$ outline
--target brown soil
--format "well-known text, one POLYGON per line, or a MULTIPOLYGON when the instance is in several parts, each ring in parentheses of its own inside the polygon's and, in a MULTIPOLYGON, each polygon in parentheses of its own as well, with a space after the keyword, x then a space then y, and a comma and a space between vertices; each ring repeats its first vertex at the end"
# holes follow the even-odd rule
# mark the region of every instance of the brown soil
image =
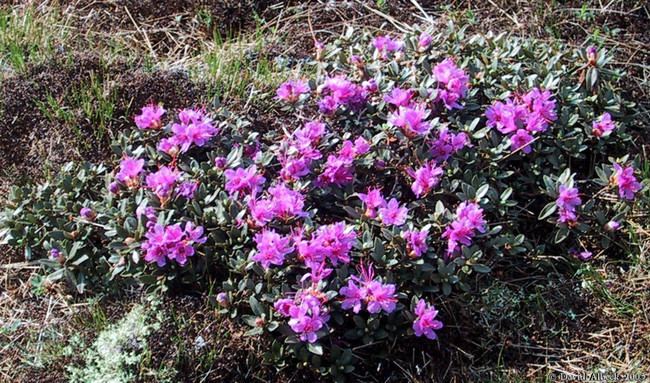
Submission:
MULTIPOLYGON (((111 155, 109 144, 113 132, 132 125, 132 117, 140 107, 155 98, 169 109, 181 108, 202 102, 205 94, 204 89, 191 81, 186 73, 179 71, 160 71, 150 72, 131 68, 120 62, 108 67, 102 64, 99 58, 90 55, 76 54, 70 57, 59 56, 44 64, 31 68, 26 74, 7 79, 0 85, 2 117, 0 121, 0 167, 4 173, 0 180, 0 192, 20 178, 29 179, 39 178, 47 168, 56 168, 67 161, 90 159, 94 161, 109 159, 111 155), (81 87, 87 87, 91 81, 98 81, 106 94, 111 95, 115 109, 104 130, 104 134, 99 134, 96 122, 83 115, 78 105, 70 105, 81 87), (53 110, 48 105, 48 96, 62 108, 73 112, 68 119, 53 115, 47 112, 53 110)), ((91 101, 94 109, 99 101, 94 97, 91 101)))

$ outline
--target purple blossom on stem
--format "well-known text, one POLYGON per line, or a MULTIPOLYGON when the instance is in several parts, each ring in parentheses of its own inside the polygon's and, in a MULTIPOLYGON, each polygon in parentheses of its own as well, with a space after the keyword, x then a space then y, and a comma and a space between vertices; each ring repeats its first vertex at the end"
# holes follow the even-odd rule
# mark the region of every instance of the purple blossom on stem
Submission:
POLYGON ((255 194, 259 191, 266 180, 263 176, 257 173, 257 169, 253 164, 247 168, 228 169, 223 173, 226 179, 225 188, 229 193, 231 197, 240 193, 247 194, 255 194))
POLYGON ((130 157, 125 157, 120 163, 120 169, 116 176, 116 179, 130 187, 136 187, 139 183, 139 175, 142 171, 145 163, 144 159, 138 159, 130 157))
POLYGON ((180 176, 179 172, 167 166, 162 166, 157 172, 149 174, 146 178, 147 187, 154 192, 159 199, 164 202, 168 199, 174 189, 174 187, 180 176))
POLYGON ((464 201, 456 208, 456 218, 445 230, 441 237, 447 239, 448 244, 447 249, 447 255, 451 256, 459 250, 461 244, 465 246, 470 246, 477 231, 483 234, 486 230, 486 222, 483 216, 483 211, 477 203, 473 202, 464 201))
POLYGON ((401 128, 406 136, 411 137, 418 135, 426 135, 431 129, 430 123, 424 120, 429 116, 430 111, 422 107, 401 107, 396 111, 391 113, 388 117, 388 122, 392 125, 401 128))
POLYGON ((285 256, 293 251, 294 249, 291 245, 291 238, 281 236, 274 231, 266 229, 255 235, 254 240, 257 246, 257 250, 251 259, 261 264, 264 269, 268 269, 271 264, 276 265, 283 265, 285 256))
POLYGON ((629 200, 633 200, 636 193, 642 189, 642 185, 639 183, 634 175, 634 169, 632 166, 623 168, 620 164, 613 164, 614 173, 612 176, 612 180, 614 185, 618 186, 619 197, 623 199, 629 200))
POLYGON ((611 134, 611 133, 616 127, 615 123, 613 122, 609 113, 605 112, 605 113, 601 115, 598 119, 594 120, 592 124, 592 135, 596 137, 605 137, 611 134))
POLYGON ((576 211, 576 207, 580 205, 582 202, 579 196, 579 192, 577 188, 564 185, 560 185, 558 196, 556 200, 556 204, 559 210, 559 217, 558 221, 562 223, 572 224, 576 222, 577 218, 576 211))
POLYGON ((309 93, 310 89, 308 83, 302 80, 289 80, 280 85, 276 92, 277 98, 291 103, 298 101, 301 95, 309 93))
POLYGON ((400 226, 405 223, 407 218, 408 210, 405 206, 400 206, 398 199, 393 198, 383 207, 379 208, 379 215, 381 222, 385 225, 391 225, 400 226))
POLYGON ((412 90, 406 90, 399 88, 393 88, 391 92, 384 96, 384 101, 397 107, 406 107, 410 105, 411 100, 415 94, 412 90))
POLYGON ((426 163, 421 167, 415 171, 409 168, 406 172, 415 180, 411 185, 411 189, 418 198, 427 194, 435 187, 437 186, 440 180, 440 176, 443 174, 443 170, 432 161, 426 163))
POLYGON ((523 129, 518 129, 515 134, 511 136, 511 150, 513 151, 520 150, 527 154, 531 152, 532 150, 531 144, 534 138, 529 134, 527 130, 523 129))
POLYGON ((433 70, 433 74, 438 84, 438 94, 437 98, 442 101, 448 110, 462 108, 458 101, 466 96, 469 82, 469 76, 461 69, 457 67, 453 59, 447 58, 435 66, 433 70))
POLYGON ((167 111, 159 105, 155 104, 151 104, 141 108, 141 114, 134 117, 135 125, 140 129, 159 129, 162 127, 161 122, 161 118, 167 111))
POLYGON ((419 51, 423 51, 427 49, 433 41, 433 37, 429 34, 426 32, 422 32, 419 37, 418 40, 418 49, 419 51))
POLYGON ((423 335, 429 339, 433 340, 437 339, 437 335, 434 331, 441 329, 444 324, 440 321, 435 319, 438 313, 434 306, 427 303, 422 299, 420 299, 417 304, 415 310, 416 318, 412 326, 416 336, 419 337, 423 335))
POLYGON ((373 39, 372 43, 374 47, 379 53, 380 57, 383 59, 387 59, 389 54, 399 51, 403 48, 403 42, 391 39, 389 36, 378 36, 373 39))
POLYGON ((89 221, 94 221, 96 217, 96 213, 90 208, 86 207, 84 207, 80 209, 80 213, 79 214, 82 219, 89 221))
POLYGON ((167 262, 173 260, 183 267, 187 262, 188 258, 195 254, 194 245, 205 243, 206 239, 203 235, 203 227, 199 226, 194 226, 191 222, 187 222, 184 228, 179 224, 165 226, 157 224, 150 228, 145 235, 147 239, 141 246, 142 250, 146 251, 144 259, 148 262, 156 262, 159 267, 164 266, 167 262))
POLYGON ((420 230, 408 230, 401 233, 402 238, 406 240, 407 244, 407 252, 411 258, 418 258, 422 256, 427 250, 427 246, 428 230, 424 229, 420 230))
POLYGON ((376 209, 383 207, 387 204, 384 198, 381 193, 381 189, 377 188, 369 188, 367 193, 358 193, 358 196, 365 205, 366 209, 364 215, 369 218, 375 218, 377 215, 376 209))
POLYGON ((397 300, 396 293, 396 288, 394 284, 385 284, 375 278, 373 266, 370 264, 365 268, 362 264, 357 268, 361 277, 351 276, 348 282, 347 286, 342 287, 339 292, 344 297, 341 308, 346 309, 352 309, 354 313, 359 313, 362 307, 362 303, 366 305, 366 310, 373 315, 383 310, 386 313, 392 313, 395 309, 397 300))

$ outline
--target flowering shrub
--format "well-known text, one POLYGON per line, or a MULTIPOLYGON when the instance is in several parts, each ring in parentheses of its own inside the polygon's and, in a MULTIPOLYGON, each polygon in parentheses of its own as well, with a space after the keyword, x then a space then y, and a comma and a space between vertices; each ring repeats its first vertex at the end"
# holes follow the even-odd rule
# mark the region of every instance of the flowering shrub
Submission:
POLYGON ((449 30, 435 35, 428 33, 400 36, 347 35, 325 48, 318 42, 317 78, 292 78, 278 88, 272 100, 296 123, 261 134, 225 112, 190 108, 173 113, 155 105, 145 106, 135 120, 138 129, 121 135, 114 146, 120 159, 112 173, 100 166, 75 175, 71 168, 59 178, 60 185, 16 188, 3 218, 7 242, 55 259, 43 262, 60 278, 65 276, 81 290, 79 281, 136 283, 201 282, 206 275, 228 276, 216 299, 222 307, 251 325, 250 335, 271 332, 279 337, 268 357, 278 362, 288 353, 334 377, 353 370, 352 348, 361 345, 390 345, 413 336, 436 340, 452 317, 438 309, 448 295, 471 291, 475 273, 488 273, 500 257, 523 257, 552 253, 575 263, 616 254, 616 231, 624 227, 626 214, 643 188, 635 176, 635 161, 629 156, 627 125, 633 103, 622 100, 615 86, 621 74, 608 68, 609 55, 603 51, 572 51, 535 42, 493 36, 465 38, 462 31, 449 30))

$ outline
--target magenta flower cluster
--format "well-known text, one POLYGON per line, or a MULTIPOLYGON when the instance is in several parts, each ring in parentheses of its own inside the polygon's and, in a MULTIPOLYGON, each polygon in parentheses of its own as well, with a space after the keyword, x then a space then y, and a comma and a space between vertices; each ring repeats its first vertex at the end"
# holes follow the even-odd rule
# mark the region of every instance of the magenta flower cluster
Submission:
POLYGON ((442 234, 443 238, 447 239, 447 255, 452 256, 458 252, 461 244, 467 246, 471 246, 473 237, 478 233, 485 233, 486 229, 486 222, 483 215, 483 210, 477 203, 465 201, 460 204, 456 210, 456 219, 450 223, 442 234))
POLYGON ((496 129, 503 134, 509 135, 511 144, 511 150, 515 151, 520 150, 524 153, 529 154, 532 150, 532 144, 535 134, 540 134, 548 130, 550 123, 554 122, 557 118, 555 109, 556 103, 550 91, 534 88, 525 94, 508 99, 504 102, 498 101, 487 109, 485 115, 487 118, 487 126, 496 129))
POLYGON ((315 288, 298 290, 293 298, 284 298, 277 300, 274 304, 274 310, 281 315, 289 318, 288 324, 295 333, 299 335, 300 340, 304 342, 313 343, 317 341, 319 331, 323 330, 329 320, 329 312, 325 304, 327 301, 327 297, 315 288))
POLYGON ((203 227, 187 222, 183 228, 180 224, 165 226, 158 224, 154 225, 144 236, 148 239, 141 246, 146 253, 144 259, 148 262, 155 262, 160 267, 165 266, 168 261, 174 261, 183 267, 187 262, 189 257, 192 257, 195 253, 194 245, 205 243, 206 239, 203 235, 203 227))
POLYGON ((434 331, 443 328, 443 323, 435 319, 438 313, 434 306, 428 304, 422 299, 420 299, 417 304, 415 310, 416 318, 413 323, 412 327, 414 331, 415 335, 419 337, 423 335, 429 339, 433 340, 437 339, 437 335, 434 331))
POLYGON ((397 299, 395 285, 383 283, 375 277, 373 265, 371 263, 366 267, 359 265, 359 276, 351 276, 347 285, 340 289, 340 293, 343 298, 341 306, 344 309, 351 309, 355 313, 359 313, 363 305, 369 313, 376 314, 382 311, 389 313, 395 311, 397 299))
POLYGON ((577 221, 577 216, 576 209, 582 202, 579 196, 578 188, 565 185, 560 185, 559 192, 556 202, 559 216, 558 221, 564 223, 571 225, 577 221))

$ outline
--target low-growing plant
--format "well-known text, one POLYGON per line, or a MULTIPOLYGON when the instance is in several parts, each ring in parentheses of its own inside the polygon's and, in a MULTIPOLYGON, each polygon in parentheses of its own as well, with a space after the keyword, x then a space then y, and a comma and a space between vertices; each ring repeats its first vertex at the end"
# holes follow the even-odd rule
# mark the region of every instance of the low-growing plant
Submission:
POLYGON ((135 119, 138 129, 120 134, 114 148, 121 161, 111 174, 103 166, 67 167, 54 185, 15 187, 3 217, 6 243, 24 248, 27 258, 44 258, 53 279, 66 277, 81 293, 87 284, 154 283, 163 285, 205 283, 207 275, 225 281, 217 299, 223 310, 251 325, 249 336, 268 332, 278 337, 266 357, 281 366, 288 356, 338 380, 355 369, 357 348, 371 348, 386 356, 397 343, 416 336, 436 340, 450 316, 435 309, 451 294, 472 292, 474 280, 501 257, 553 256, 575 264, 597 257, 618 257, 634 250, 617 233, 625 228, 625 217, 643 187, 636 178, 629 131, 635 104, 622 98, 616 83, 623 74, 609 67, 610 53, 592 47, 578 50, 500 35, 466 37, 463 30, 451 27, 439 33, 419 32, 398 38, 349 32, 328 46, 316 41, 315 78, 289 80, 276 90, 277 108, 294 122, 260 132, 223 110, 184 109, 174 116, 160 105, 147 105, 135 119))

